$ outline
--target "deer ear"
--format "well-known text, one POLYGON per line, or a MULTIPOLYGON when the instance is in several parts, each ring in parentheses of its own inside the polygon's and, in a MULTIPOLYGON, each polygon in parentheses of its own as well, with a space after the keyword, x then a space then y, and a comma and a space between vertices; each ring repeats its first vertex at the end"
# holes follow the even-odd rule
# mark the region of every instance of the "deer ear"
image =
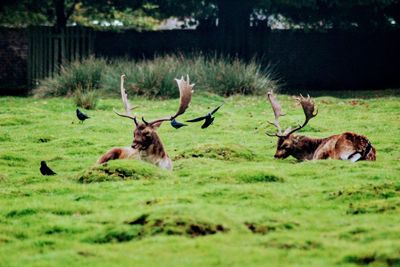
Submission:
POLYGON ((157 122, 151 125, 152 128, 154 129, 158 129, 161 125, 163 121, 159 121, 161 122, 157 122))

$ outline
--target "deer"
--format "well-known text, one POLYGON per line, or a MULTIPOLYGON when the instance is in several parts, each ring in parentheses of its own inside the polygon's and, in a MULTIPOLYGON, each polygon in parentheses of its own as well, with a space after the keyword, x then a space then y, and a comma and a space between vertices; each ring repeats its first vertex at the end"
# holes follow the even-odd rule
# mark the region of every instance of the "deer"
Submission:
POLYGON ((128 96, 124 87, 125 74, 120 76, 120 87, 122 102, 124 107, 125 113, 117 112, 114 108, 114 112, 119 116, 128 118, 134 121, 135 127, 133 133, 133 141, 130 147, 116 147, 111 149, 100 157, 97 162, 98 164, 102 164, 110 160, 123 159, 133 159, 147 161, 163 169, 172 170, 173 166, 172 162, 164 148, 160 138, 157 133, 157 130, 164 121, 172 121, 185 112, 190 103, 193 91, 194 84, 190 84, 189 75, 185 81, 182 75, 181 79, 174 79, 177 83, 180 94, 180 102, 178 111, 173 115, 147 122, 142 115, 142 122, 139 122, 136 115, 132 115, 131 111, 137 107, 130 104, 128 100, 128 96))
POLYGON ((284 159, 291 156, 300 161, 309 160, 334 159, 339 160, 349 160, 353 162, 360 160, 376 161, 376 151, 367 137, 351 132, 346 132, 334 135, 324 138, 313 138, 301 135, 293 134, 305 127, 311 119, 317 116, 319 110, 315 110, 315 101, 308 96, 304 97, 301 95, 295 99, 301 105, 305 115, 305 119, 304 123, 293 128, 289 127, 283 133, 279 123, 279 117, 284 116, 281 106, 272 91, 268 91, 267 96, 268 100, 271 104, 274 115, 274 122, 267 121, 277 129, 277 132, 272 134, 267 132, 266 135, 278 138, 276 152, 273 158, 280 159, 284 159))

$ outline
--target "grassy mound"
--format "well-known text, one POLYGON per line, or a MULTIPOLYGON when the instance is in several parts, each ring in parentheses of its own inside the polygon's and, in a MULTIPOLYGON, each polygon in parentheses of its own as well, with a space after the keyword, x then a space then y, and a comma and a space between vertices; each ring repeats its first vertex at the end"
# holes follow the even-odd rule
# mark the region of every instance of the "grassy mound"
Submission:
POLYGON ((109 181, 128 180, 158 179, 162 179, 170 177, 172 174, 167 171, 149 163, 137 160, 114 160, 102 165, 92 167, 87 170, 82 174, 78 175, 78 181, 82 183, 88 183, 109 181))
POLYGON ((254 160, 255 156, 252 151, 240 145, 234 144, 225 145, 217 144, 204 144, 191 149, 187 150, 175 156, 175 160, 191 158, 207 158, 230 161, 231 160, 254 160))
POLYGON ((277 174, 276 171, 268 169, 257 169, 253 167, 237 166, 232 166, 229 172, 217 170, 211 173, 209 171, 209 178, 220 181, 242 183, 249 183, 247 184, 256 183, 276 183, 276 182, 280 183, 286 181, 281 174, 277 174))
POLYGON ((127 220, 123 224, 105 228, 95 235, 87 239, 88 242, 97 243, 108 243, 125 242, 140 239, 151 236, 162 235, 172 236, 171 235, 191 237, 192 238, 220 233, 224 233, 230 231, 227 227, 220 223, 214 223, 207 220, 200 219, 195 216, 191 216, 179 214, 161 214, 156 212, 151 214, 146 213, 138 216, 131 220, 127 220))
POLYGON ((395 197, 400 195, 400 183, 394 183, 390 182, 392 183, 371 184, 355 187, 348 187, 331 193, 329 196, 332 199, 359 200, 362 199, 385 199, 395 197))
POLYGON ((244 169, 240 169, 242 170, 235 171, 232 175, 237 181, 247 183, 272 182, 283 182, 284 180, 281 176, 266 170, 244 169))

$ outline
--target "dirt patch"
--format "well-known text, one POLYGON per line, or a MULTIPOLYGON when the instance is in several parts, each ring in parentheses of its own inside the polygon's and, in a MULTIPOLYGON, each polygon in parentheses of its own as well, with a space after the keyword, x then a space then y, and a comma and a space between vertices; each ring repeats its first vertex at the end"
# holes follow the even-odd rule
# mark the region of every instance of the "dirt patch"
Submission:
POLYGON ((173 216, 157 217, 153 217, 147 214, 144 214, 131 221, 127 221, 126 224, 133 225, 140 225, 143 227, 142 230, 143 236, 150 235, 157 235, 161 234, 172 235, 180 235, 192 237, 195 237, 215 234, 219 232, 226 232, 230 230, 221 224, 208 222, 204 221, 199 221, 192 218, 179 217, 173 216))
POLYGON ((371 213, 383 213, 392 211, 396 210, 399 206, 400 205, 400 201, 390 201, 392 202, 384 201, 371 201, 367 202, 363 202, 355 204, 351 203, 350 203, 346 213, 351 215, 355 215, 371 213))
POLYGON ((305 241, 300 242, 292 241, 286 242, 272 241, 265 243, 265 247, 271 248, 275 248, 287 250, 291 250, 293 249, 300 250, 304 250, 308 251, 309 250, 322 248, 322 244, 318 242, 307 240, 305 241))
POLYGON ((132 221, 126 222, 127 224, 132 225, 144 225, 148 223, 148 220, 147 220, 149 216, 149 214, 143 214, 132 221))
POLYGON ((81 256, 86 257, 96 256, 97 255, 93 253, 88 251, 77 251, 77 254, 81 256))
POLYGON ((133 240, 138 240, 148 236, 165 235, 174 235, 191 237, 192 238, 220 233, 228 232, 230 230, 221 224, 218 224, 190 219, 174 217, 153 217, 147 214, 144 214, 131 221, 126 221, 124 225, 113 228, 108 228, 93 237, 86 239, 87 242, 96 243, 116 243, 127 242, 133 240))
POLYGON ((252 233, 264 235, 278 230, 290 230, 298 226, 298 224, 293 222, 282 222, 275 220, 269 220, 265 222, 246 222, 244 223, 245 225, 252 233))
POLYGON ((4 174, 0 174, 0 182, 8 180, 7 179, 7 178, 4 174))
POLYGON ((368 107, 368 105, 365 101, 357 100, 349 100, 349 104, 352 106, 363 106, 368 107))
POLYGON ((174 160, 184 159, 191 158, 209 158, 221 160, 254 160, 255 156, 253 152, 246 148, 242 146, 235 144, 224 145, 216 144, 205 144, 189 150, 187 150, 175 156, 174 160))
POLYGON ((400 254, 390 255, 377 255, 377 253, 370 253, 372 254, 356 255, 351 255, 347 256, 344 258, 344 262, 356 264, 361 266, 373 264, 375 266, 399 266, 400 264, 400 254))
POLYGON ((77 180, 82 183, 104 182, 109 181, 132 180, 155 179, 162 179, 166 178, 171 177, 172 173, 161 169, 156 166, 146 162, 135 160, 114 160, 102 165, 95 166, 85 171, 79 175, 77 180))

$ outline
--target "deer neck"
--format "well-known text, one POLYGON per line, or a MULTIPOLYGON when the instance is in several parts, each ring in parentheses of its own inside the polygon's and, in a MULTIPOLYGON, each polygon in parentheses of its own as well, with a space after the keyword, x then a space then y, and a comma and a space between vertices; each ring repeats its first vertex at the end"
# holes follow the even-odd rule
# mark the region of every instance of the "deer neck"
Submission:
POLYGON ((142 159, 150 162, 154 164, 156 164, 161 160, 165 158, 168 158, 168 156, 161 141, 158 136, 154 138, 152 144, 145 149, 144 150, 140 150, 140 155, 142 159))
POLYGON ((299 160, 310 160, 312 159, 314 154, 317 149, 325 139, 326 138, 312 138, 304 136, 299 135, 293 137, 293 145, 292 156, 299 160))

